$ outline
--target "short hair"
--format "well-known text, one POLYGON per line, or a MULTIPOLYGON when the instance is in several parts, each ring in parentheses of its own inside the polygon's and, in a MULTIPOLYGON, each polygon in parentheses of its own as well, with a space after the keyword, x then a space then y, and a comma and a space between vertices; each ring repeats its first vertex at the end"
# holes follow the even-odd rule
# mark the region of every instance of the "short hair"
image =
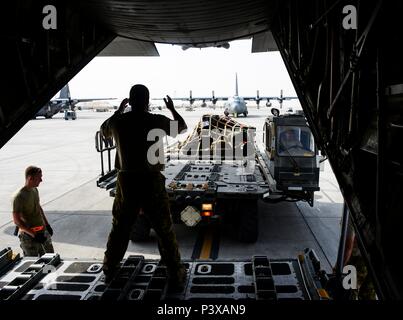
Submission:
POLYGON ((41 168, 34 166, 30 166, 26 168, 25 173, 25 178, 28 178, 30 176, 34 176, 42 172, 41 168))
POLYGON ((137 84, 131 87, 129 98, 129 102, 132 107, 133 108, 144 107, 148 107, 149 99, 149 91, 147 87, 141 84, 137 84))

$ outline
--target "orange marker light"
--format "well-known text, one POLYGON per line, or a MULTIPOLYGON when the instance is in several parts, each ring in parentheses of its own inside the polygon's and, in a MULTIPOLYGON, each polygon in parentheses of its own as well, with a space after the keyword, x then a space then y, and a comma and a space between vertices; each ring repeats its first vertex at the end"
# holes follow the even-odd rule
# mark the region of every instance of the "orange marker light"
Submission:
POLYGON ((203 217, 211 217, 213 214, 213 212, 211 211, 202 211, 201 214, 203 217))

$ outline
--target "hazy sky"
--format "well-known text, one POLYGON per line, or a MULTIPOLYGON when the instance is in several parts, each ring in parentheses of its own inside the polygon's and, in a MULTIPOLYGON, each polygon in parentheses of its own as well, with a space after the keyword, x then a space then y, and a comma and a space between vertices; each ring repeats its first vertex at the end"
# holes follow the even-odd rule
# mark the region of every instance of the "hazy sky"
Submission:
POLYGON ((150 90, 151 98, 158 98, 168 94, 174 97, 187 97, 191 89, 194 97, 201 96, 210 96, 213 89, 216 96, 232 96, 235 92, 235 73, 238 72, 239 96, 256 96, 256 90, 260 90, 260 95, 278 96, 282 88, 285 95, 296 95, 293 87, 279 52, 251 53, 251 40, 239 40, 230 43, 231 47, 227 49, 219 48, 189 49, 184 51, 180 46, 157 44, 160 57, 97 57, 92 61, 75 77, 69 83, 72 98, 93 98, 112 97, 121 98, 127 96, 131 86, 137 83, 145 84, 150 90))

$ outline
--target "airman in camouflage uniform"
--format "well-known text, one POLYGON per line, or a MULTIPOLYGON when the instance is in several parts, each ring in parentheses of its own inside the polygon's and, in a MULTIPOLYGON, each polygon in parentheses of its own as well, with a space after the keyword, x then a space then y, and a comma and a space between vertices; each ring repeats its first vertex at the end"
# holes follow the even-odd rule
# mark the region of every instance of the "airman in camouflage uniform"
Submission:
MULTIPOLYGON (((158 245, 162 261, 167 267, 169 280, 171 285, 179 284, 183 282, 186 272, 182 264, 175 234, 173 229, 169 206, 168 196, 165 189, 165 178, 160 171, 164 168, 162 163, 151 164, 147 156, 147 151, 154 142, 147 141, 147 133, 153 129, 161 129, 166 133, 173 135, 170 131, 171 120, 162 115, 148 113, 149 97, 148 89, 142 85, 134 85, 130 91, 130 99, 124 99, 115 114, 104 122, 101 127, 102 134, 107 138, 113 136, 117 147, 117 166, 118 172, 115 197, 112 212, 113 216, 112 225, 105 252, 103 268, 105 275, 105 282, 109 282, 115 272, 127 249, 131 231, 139 213, 144 213, 158 237, 158 245), (128 112, 124 111, 129 101, 132 110, 128 112)), ((164 100, 168 110, 170 110, 174 118, 178 123, 179 132, 187 128, 183 118, 175 111, 172 99, 168 96, 164 100)))
POLYGON ((40 204, 39 195, 37 188, 42 181, 42 172, 40 168, 33 166, 29 166, 25 171, 25 177, 26 181, 24 186, 13 196, 13 220, 17 227, 16 233, 19 230, 20 245, 23 252, 24 256, 40 256, 46 253, 53 253, 54 249, 52 244, 51 237, 53 235, 53 231, 47 220, 47 219, 40 204))

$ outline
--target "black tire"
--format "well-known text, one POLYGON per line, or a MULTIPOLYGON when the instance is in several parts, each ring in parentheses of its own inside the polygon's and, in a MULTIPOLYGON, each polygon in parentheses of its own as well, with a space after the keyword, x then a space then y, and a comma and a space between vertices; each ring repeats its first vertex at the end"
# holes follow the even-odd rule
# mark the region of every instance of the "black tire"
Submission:
POLYGON ((149 240, 150 235, 151 227, 150 223, 143 213, 140 216, 139 214, 134 225, 132 229, 132 232, 130 236, 130 240, 134 242, 141 242, 149 240))
POLYGON ((238 240, 245 243, 253 243, 257 241, 258 237, 258 217, 257 200, 246 200, 241 202, 240 202, 238 214, 239 221, 238 230, 238 240))

